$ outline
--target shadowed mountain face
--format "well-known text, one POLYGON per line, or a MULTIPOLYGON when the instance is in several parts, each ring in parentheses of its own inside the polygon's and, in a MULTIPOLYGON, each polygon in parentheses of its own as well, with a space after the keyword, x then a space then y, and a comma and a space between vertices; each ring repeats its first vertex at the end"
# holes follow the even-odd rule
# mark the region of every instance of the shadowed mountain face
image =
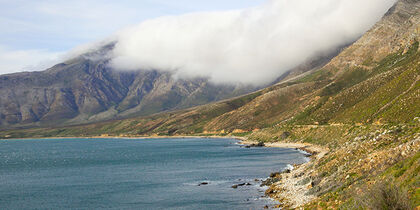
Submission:
MULTIPOLYGON (((190 107, 228 98, 251 92, 255 87, 239 85, 215 85, 202 78, 186 80, 172 78, 169 73, 154 71, 134 71, 128 72, 111 70, 107 65, 107 59, 90 59, 85 55, 64 63, 59 64, 43 72, 19 73, 0 76, 0 127, 47 125, 72 124, 84 123, 129 116, 147 115, 169 110, 190 107)), ((103 51, 95 52, 96 56, 103 55, 103 51)))

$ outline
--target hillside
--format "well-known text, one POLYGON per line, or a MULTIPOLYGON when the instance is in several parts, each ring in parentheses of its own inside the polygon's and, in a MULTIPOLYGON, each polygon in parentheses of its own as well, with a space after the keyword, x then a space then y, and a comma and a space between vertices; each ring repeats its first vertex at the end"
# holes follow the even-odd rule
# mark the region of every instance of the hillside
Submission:
POLYGON ((281 180, 273 185, 268 193, 289 206, 305 205, 309 208, 324 208, 328 206, 354 209, 370 196, 368 188, 388 180, 399 189, 404 189, 416 206, 420 206, 420 152, 420 52, 419 48, 420 34, 420 2, 413 0, 400 0, 377 24, 355 43, 345 49, 325 66, 308 74, 241 97, 188 109, 123 120, 117 120, 80 126, 6 131, 0 132, 0 136, 7 138, 73 136, 110 136, 197 135, 225 135, 244 136, 251 140, 269 142, 295 142, 315 144, 329 149, 328 153, 303 166, 300 174, 283 174, 281 180), (312 196, 309 202, 299 203, 287 196, 289 188, 285 185, 292 176, 299 181, 293 184, 305 190, 304 194, 312 196))

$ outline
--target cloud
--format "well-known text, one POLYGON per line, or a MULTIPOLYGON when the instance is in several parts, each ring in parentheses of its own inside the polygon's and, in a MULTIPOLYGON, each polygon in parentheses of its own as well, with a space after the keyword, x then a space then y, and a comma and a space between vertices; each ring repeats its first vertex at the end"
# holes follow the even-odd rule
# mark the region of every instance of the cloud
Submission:
MULTIPOLYGON (((132 25, 144 20, 170 14, 173 15, 184 14, 188 12, 208 10, 219 10, 257 5, 264 0, 214 0, 210 1, 182 0, 177 1, 169 0, 121 0, 117 1, 109 0, 74 0, 70 1, 64 0, 0 0, 0 43, 2 53, 0 74, 18 71, 25 66, 38 66, 40 56, 51 60, 47 55, 55 56, 56 52, 66 51, 81 44, 93 42, 107 36, 124 27, 132 25), (9 51, 13 54, 8 56, 25 55, 25 60, 19 59, 10 60, 4 58, 9 51), (35 58, 28 58, 32 54, 35 58), (28 63, 31 59, 34 63, 28 63)), ((77 52, 80 48, 72 51, 68 54, 77 52)), ((25 68, 25 70, 35 69, 39 68, 25 68)))
POLYGON ((44 70, 49 67, 50 67, 60 61, 64 53, 60 52, 50 52, 46 50, 39 49, 29 50, 11 50, 4 47, 0 46, 0 74, 5 74, 18 72, 25 71, 39 71, 44 70))
POLYGON ((64 51, 81 44, 91 42, 105 37, 124 27, 132 25, 151 18, 155 18, 164 15, 177 15, 191 12, 207 10, 222 10, 232 8, 241 8, 259 4, 265 0, 214 0, 210 1, 184 0, 175 1, 171 0, 120 0, 118 1, 110 0, 0 0, 0 28, 2 28, 0 35, 0 45, 9 47, 13 49, 47 49, 55 51, 59 50, 64 51))
POLYGON ((314 56, 330 52, 336 48, 355 40, 372 27, 397 0, 271 0, 260 6, 248 9, 219 12, 209 12, 188 14, 179 16, 168 16, 146 21, 118 32, 116 46, 112 53, 112 60, 111 64, 114 68, 124 70, 153 69, 173 72, 176 77, 186 78, 193 77, 208 77, 212 81, 218 83, 230 83, 235 82, 259 85, 271 82, 286 71, 314 56))

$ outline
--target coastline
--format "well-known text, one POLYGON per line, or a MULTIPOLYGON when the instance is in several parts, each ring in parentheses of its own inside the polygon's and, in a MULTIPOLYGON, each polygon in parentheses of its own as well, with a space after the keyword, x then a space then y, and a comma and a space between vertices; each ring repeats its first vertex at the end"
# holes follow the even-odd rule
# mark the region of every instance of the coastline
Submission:
MULTIPOLYGON (((289 171, 278 174, 276 177, 278 181, 272 184, 266 192, 267 196, 280 202, 282 204, 276 207, 281 208, 297 208, 316 199, 316 196, 306 194, 312 187, 310 173, 313 169, 310 167, 317 161, 318 161, 328 153, 330 149, 315 145, 306 143, 304 143, 271 142, 273 143, 265 143, 264 146, 267 147, 290 148, 298 149, 310 153, 311 155, 310 161, 300 165, 295 165, 293 169, 289 171), (307 183, 306 183, 302 180, 307 180, 307 183)), ((246 145, 259 144, 255 141, 251 141, 244 139, 246 140, 241 140, 241 144, 246 145)))
POLYGON ((70 137, 66 136, 68 137, 42 137, 22 138, 0 138, 0 142, 2 140, 19 140, 40 139, 72 139, 76 138, 83 139, 159 139, 170 138, 174 139, 191 138, 209 138, 222 139, 226 139, 230 138, 231 139, 235 139, 241 141, 246 141, 246 138, 242 137, 230 136, 137 136, 139 137, 133 136, 81 136, 74 136, 70 137))
MULTIPOLYGON (((324 156, 329 150, 326 148, 319 146, 307 143, 303 143, 283 142, 271 142, 267 143, 264 143, 264 147, 286 148, 298 149, 309 153, 310 153, 312 158, 318 159, 324 156)), ((240 143, 244 145, 258 144, 258 142, 254 141, 247 140, 246 138, 236 137, 233 138, 240 140, 240 143)))

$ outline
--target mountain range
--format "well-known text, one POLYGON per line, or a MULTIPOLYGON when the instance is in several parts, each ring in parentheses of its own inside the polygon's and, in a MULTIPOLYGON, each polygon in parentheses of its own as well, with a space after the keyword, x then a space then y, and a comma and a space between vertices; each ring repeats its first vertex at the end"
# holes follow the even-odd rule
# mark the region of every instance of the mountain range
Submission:
MULTIPOLYGON (((192 107, 230 98, 252 92, 262 88, 254 85, 238 84, 213 84, 206 78, 177 79, 169 72, 154 70, 118 71, 108 66, 109 60, 107 54, 114 48, 115 42, 56 65, 49 69, 39 72, 27 72, 4 75, 0 75, 0 128, 51 126, 89 123, 113 119, 118 119, 136 116, 145 116, 156 113, 192 107)), ((329 61, 333 55, 337 54, 338 49, 330 55, 318 57, 312 59, 278 77, 274 83, 290 77, 310 70, 329 61)))

